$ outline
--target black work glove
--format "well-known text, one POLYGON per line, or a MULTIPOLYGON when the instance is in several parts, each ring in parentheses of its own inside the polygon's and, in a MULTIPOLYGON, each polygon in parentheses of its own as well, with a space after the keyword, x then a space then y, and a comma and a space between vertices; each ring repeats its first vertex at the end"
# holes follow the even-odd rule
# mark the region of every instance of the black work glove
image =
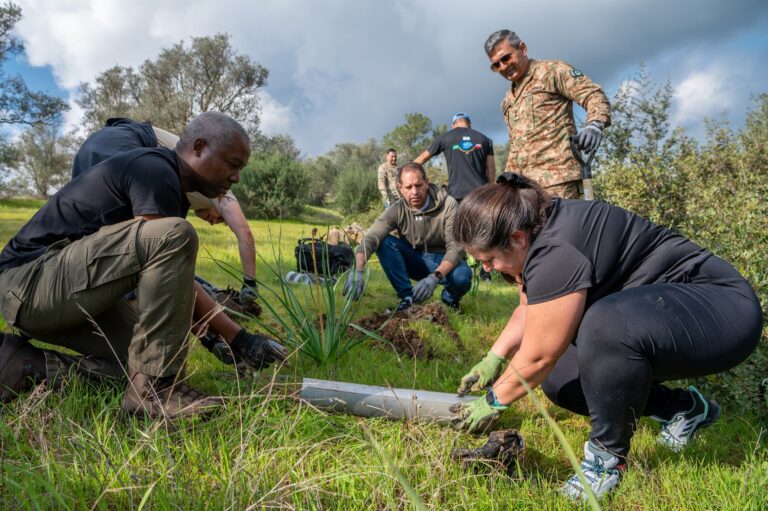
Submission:
POLYGON ((243 284, 240 292, 238 296, 238 300, 243 306, 249 302, 254 302, 258 297, 258 288, 255 279, 245 276, 243 278, 243 284))
POLYGON ((204 347, 205 347, 218 359, 225 364, 230 365, 234 365, 235 361, 231 350, 228 344, 219 336, 211 332, 209 332, 199 338, 204 347))
POLYGON ((603 123, 599 121, 592 121, 586 126, 578 136, 578 144, 580 149, 589 153, 590 152, 597 149, 602 139, 603 123))
POLYGON ((245 329, 241 329, 232 341, 231 346, 236 362, 242 362, 250 369, 258 371, 267 368, 273 363, 277 361, 281 362, 286 360, 288 353, 287 349, 275 340, 257 333, 248 333, 245 329))

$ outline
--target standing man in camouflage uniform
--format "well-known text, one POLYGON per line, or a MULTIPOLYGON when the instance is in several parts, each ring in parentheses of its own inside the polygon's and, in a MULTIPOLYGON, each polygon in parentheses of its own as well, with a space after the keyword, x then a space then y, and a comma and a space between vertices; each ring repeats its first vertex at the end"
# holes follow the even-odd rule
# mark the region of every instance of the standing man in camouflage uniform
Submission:
POLYGON ((527 57, 527 46, 515 33, 508 30, 500 30, 491 34, 485 42, 485 50, 491 62, 491 68, 512 83, 501 105, 509 133, 509 155, 505 170, 519 173, 535 180, 549 193, 566 198, 579 198, 581 194, 581 167, 570 149, 569 136, 577 134, 573 114, 573 100, 587 111, 587 125, 578 136, 579 147, 586 152, 596 148, 602 137, 602 130, 610 124, 610 105, 602 89, 579 70, 562 61, 533 60, 527 57))
POLYGON ((393 148, 387 149, 386 161, 378 167, 378 188, 382 196, 385 209, 401 198, 397 186, 397 151, 393 148))

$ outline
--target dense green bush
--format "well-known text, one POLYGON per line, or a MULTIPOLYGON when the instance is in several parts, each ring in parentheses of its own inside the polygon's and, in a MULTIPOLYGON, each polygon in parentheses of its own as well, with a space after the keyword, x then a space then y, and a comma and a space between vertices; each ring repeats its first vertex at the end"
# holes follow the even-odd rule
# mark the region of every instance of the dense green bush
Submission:
POLYGON ((366 211, 375 203, 381 203, 380 194, 377 187, 377 177, 375 169, 354 167, 345 170, 340 173, 336 183, 335 195, 336 203, 343 214, 348 215, 358 214, 366 211))
MULTIPOLYGON (((637 212, 660 224, 673 228, 734 265, 752 284, 761 302, 765 316, 768 306, 768 94, 760 95, 749 115, 744 130, 734 134, 725 122, 708 121, 708 139, 701 147, 679 132, 667 133, 667 110, 670 104, 663 99, 670 92, 663 87, 654 94, 646 82, 645 90, 613 99, 618 131, 609 136, 611 128, 606 133, 607 143, 594 181, 599 198, 637 212)), ((765 329, 759 346, 746 362, 727 372, 701 379, 697 383, 722 399, 733 401, 745 409, 765 409, 766 401, 762 395, 761 383, 768 377, 768 329, 765 329)))
POLYGON ((252 156, 247 167, 241 172, 240 182, 233 187, 233 191, 240 201, 242 209, 249 218, 271 218, 294 217, 302 211, 306 193, 306 179, 302 168, 298 161, 289 155, 277 153, 266 154, 260 153, 252 156))

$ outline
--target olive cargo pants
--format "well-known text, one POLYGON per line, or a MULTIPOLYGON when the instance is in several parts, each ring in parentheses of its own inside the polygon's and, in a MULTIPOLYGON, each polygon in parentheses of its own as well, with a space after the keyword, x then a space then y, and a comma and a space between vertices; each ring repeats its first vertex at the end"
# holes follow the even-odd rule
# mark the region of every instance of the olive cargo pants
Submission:
POLYGON ((176 375, 186 361, 187 337, 191 324, 194 302, 194 269, 198 246, 197 234, 193 227, 183 218, 169 217, 147 221, 135 219, 103 227, 97 232, 71 243, 65 240, 53 244, 42 257, 18 267, 9 269, 0 274, 0 311, 9 325, 34 338, 71 349, 83 355, 78 357, 45 350, 49 384, 56 385, 58 377, 67 373, 72 368, 88 376, 124 377, 127 371, 137 371, 152 376, 176 375), (130 302, 123 297, 134 289, 137 300, 130 302))

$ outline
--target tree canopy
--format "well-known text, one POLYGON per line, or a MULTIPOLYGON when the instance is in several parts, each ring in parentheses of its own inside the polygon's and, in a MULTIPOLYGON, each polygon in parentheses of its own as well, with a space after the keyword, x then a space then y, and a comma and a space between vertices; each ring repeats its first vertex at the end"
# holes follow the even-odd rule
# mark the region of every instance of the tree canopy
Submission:
POLYGON ((155 60, 147 59, 137 71, 131 67, 115 66, 99 74, 93 83, 82 83, 77 103, 84 109, 84 122, 90 130, 99 129, 109 117, 128 117, 151 122, 155 125, 179 134, 190 119, 203 112, 213 110, 225 113, 236 119, 253 135, 258 131, 260 115, 258 90, 266 84, 268 70, 245 55, 239 53, 230 45, 230 36, 225 33, 207 37, 194 37, 188 47, 183 41, 161 51, 155 60))

